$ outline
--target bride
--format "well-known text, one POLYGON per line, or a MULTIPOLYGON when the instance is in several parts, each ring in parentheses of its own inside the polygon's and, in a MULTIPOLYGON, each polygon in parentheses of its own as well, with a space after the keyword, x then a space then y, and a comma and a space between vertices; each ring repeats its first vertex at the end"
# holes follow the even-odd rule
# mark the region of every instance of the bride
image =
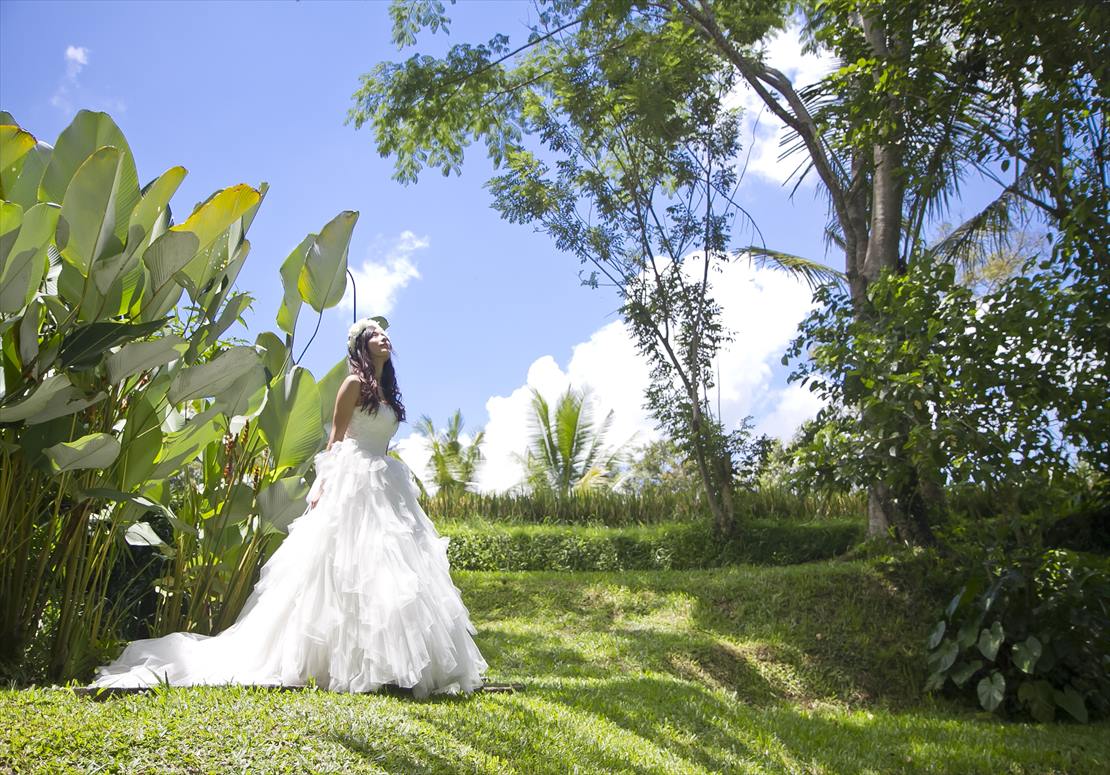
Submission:
POLYGON ((387 445, 406 415, 391 358, 391 342, 383 327, 370 318, 353 324, 348 337, 349 376, 338 391, 328 448, 316 457, 317 478, 309 494, 309 509, 290 525, 288 535, 261 570, 261 576, 234 625, 214 637, 182 632, 130 643, 114 663, 98 668, 93 687, 138 687, 161 683, 173 685, 226 684, 301 686, 311 683, 334 691, 372 692, 387 684, 410 689, 417 698, 433 693, 471 692, 483 685, 481 675, 488 666, 471 637, 476 632, 448 570, 447 539, 440 536, 419 504, 408 467, 387 454, 387 445))

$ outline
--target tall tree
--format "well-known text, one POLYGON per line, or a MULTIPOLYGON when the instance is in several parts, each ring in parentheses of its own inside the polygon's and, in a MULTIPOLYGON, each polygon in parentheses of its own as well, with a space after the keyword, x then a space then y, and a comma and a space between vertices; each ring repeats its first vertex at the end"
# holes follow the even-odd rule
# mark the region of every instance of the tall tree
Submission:
MULTIPOLYGON (((442 58, 415 56, 399 64, 383 63, 365 77, 350 118, 373 124, 379 152, 396 156, 398 178, 412 181, 424 166, 458 172, 466 145, 480 139, 495 163, 506 167, 529 205, 502 209, 512 217, 539 222, 565 248, 603 264, 615 230, 588 223, 580 230, 552 228, 552 203, 562 208, 593 187, 617 178, 626 193, 643 182, 637 207, 657 233, 631 222, 620 233, 647 236, 642 254, 654 254, 661 235, 692 228, 685 215, 709 201, 732 201, 730 190, 714 184, 712 170, 731 163, 728 154, 693 153, 708 185, 682 188, 683 176, 639 179, 638 148, 658 148, 660 160, 694 146, 697 136, 722 123, 691 120, 733 78, 741 80, 794 135, 803 175, 816 174, 829 198, 829 240, 842 248, 855 317, 865 322, 876 317, 867 289, 884 272, 899 274, 928 251, 943 253, 950 239, 930 247, 923 237, 930 218, 942 214, 967 171, 975 170, 998 184, 998 200, 962 227, 965 234, 1003 224, 1010 208, 1020 201, 1038 210, 1057 234, 1057 259, 1073 263, 1091 313, 1077 334, 1077 345, 1105 358, 1107 309, 1105 256, 1107 241, 1107 12, 1104 4, 1053 0, 1036 4, 998 0, 829 0, 802 4, 777 0, 548 0, 523 45, 514 48, 503 34, 482 45, 456 45, 442 58), (798 10, 809 42, 832 51, 842 65, 814 88, 801 90, 762 58, 760 42, 790 23, 798 10), (646 203, 666 198, 644 197, 641 191, 679 193, 663 209, 680 216, 668 227, 653 223, 646 203), (530 131, 558 158, 554 180, 524 146, 530 131), (567 156, 582 168, 565 174, 567 156)), ((873 534, 893 528, 903 540, 931 542, 929 491, 935 488, 936 471, 917 469, 908 476, 870 481, 869 518, 873 534)), ((696 395, 709 381, 694 380, 686 398, 689 417, 684 437, 691 439, 720 524, 729 524, 723 436, 711 423, 699 423, 696 395)), ((443 4, 433 0, 394 3, 395 40, 407 46, 421 29, 447 27, 443 4)), ((711 206, 703 219, 705 256, 719 255, 731 225, 711 206)), ((912 431, 913 417, 892 430, 893 465, 908 465, 896 450, 912 431)), ((662 321, 669 310, 652 296, 644 314, 662 321)), ((613 212, 604 196, 590 194, 601 222, 613 212)), ((712 340, 706 330, 680 329, 682 342, 712 340)), ((647 351, 665 349, 663 336, 640 342, 647 351)), ((514 188, 494 179, 493 190, 504 201, 514 188)), ((669 356, 659 361, 673 367, 692 360, 669 356)), ((628 277, 601 275, 624 288, 628 277)), ((880 422, 863 412, 861 425, 880 422)), ((1097 381, 1081 385, 1093 394, 1097 381)))
MULTIPOLYGON (((590 266, 582 282, 616 290, 621 312, 653 372, 646 404, 670 436, 680 440, 696 466, 717 526, 723 533, 733 530, 732 486, 736 432, 726 432, 707 397, 714 383, 713 359, 730 334, 723 329, 709 280, 723 263, 738 259, 732 235, 736 215, 745 216, 735 201, 739 151, 737 114, 724 104, 734 80, 688 28, 645 17, 598 16, 588 22, 566 21, 554 13, 511 69, 503 65, 516 54, 501 35, 483 47, 455 46, 445 60, 417 57, 398 65, 383 64, 365 78, 352 117, 356 124, 373 122, 380 151, 397 155, 397 177, 411 182, 424 164, 457 171, 468 136, 481 136, 504 171, 489 182, 495 206, 510 221, 534 224, 553 238, 557 246, 590 266), (523 146, 522 132, 532 132, 545 146, 542 154, 523 146)), ((436 24, 437 4, 414 4, 398 14, 397 41, 408 42, 415 23, 436 24)), ((777 254, 773 261, 814 279, 832 275, 824 266, 777 254)))
POLYGON ((477 466, 481 459, 481 446, 484 440, 484 431, 479 431, 469 444, 464 444, 461 438, 464 422, 459 409, 449 418, 446 430, 438 431, 430 417, 424 414, 416 425, 416 430, 425 437, 429 447, 433 472, 433 480, 439 492, 447 494, 462 492, 473 486, 477 466))

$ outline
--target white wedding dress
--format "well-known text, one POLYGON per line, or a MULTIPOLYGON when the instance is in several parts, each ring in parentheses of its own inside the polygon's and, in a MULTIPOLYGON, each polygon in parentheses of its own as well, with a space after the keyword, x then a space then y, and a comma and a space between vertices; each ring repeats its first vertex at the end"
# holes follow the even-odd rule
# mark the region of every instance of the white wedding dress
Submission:
POLYGON ((447 538, 440 536, 418 502, 408 467, 385 452, 400 423, 391 407, 383 402, 375 415, 356 409, 344 439, 316 457, 317 487, 323 490, 316 506, 291 523, 287 537, 261 570, 261 577, 234 625, 214 637, 183 633, 132 642, 114 663, 98 668, 93 687, 138 687, 161 683, 173 685, 230 684, 301 686, 311 683, 334 691, 372 692, 387 684, 410 689, 417 698, 433 693, 469 692, 481 687, 487 665, 472 638, 475 628, 448 571, 447 538))

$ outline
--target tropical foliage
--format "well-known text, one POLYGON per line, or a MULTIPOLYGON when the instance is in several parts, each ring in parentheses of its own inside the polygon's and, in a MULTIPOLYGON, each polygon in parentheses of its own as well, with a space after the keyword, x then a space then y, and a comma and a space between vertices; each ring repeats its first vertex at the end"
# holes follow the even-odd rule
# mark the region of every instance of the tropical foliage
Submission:
POLYGON ((432 480, 438 492, 447 496, 454 495, 473 488, 477 466, 482 459, 481 446, 484 439, 484 431, 479 431, 469 444, 464 444, 460 438, 464 424, 460 409, 449 418, 445 431, 437 431, 430 417, 423 414, 415 429, 424 436, 429 447, 433 476, 432 480))
POLYGON ((357 214, 346 211, 304 240, 282 267, 287 292, 279 319, 288 337, 263 332, 254 343, 229 344, 223 337, 251 305, 252 297, 234 287, 251 247, 246 235, 268 188, 240 184, 215 192, 177 224, 168 204, 187 172, 175 166, 141 187, 129 143, 108 114, 81 111, 52 146, 40 142, 9 115, 0 113, 0 280, 0 358, 0 663, 16 665, 32 640, 49 641, 47 673, 56 679, 82 674, 114 644, 128 595, 106 595, 115 562, 133 546, 155 546, 160 554, 154 633, 172 630, 216 631, 234 620, 250 589, 254 573, 304 504, 305 476, 323 440, 322 424, 343 375, 337 368, 319 383, 292 359, 293 331, 301 302, 319 311, 336 304, 344 288, 347 246, 357 214))
POLYGON ((569 387, 558 398, 553 409, 538 390, 532 389, 531 441, 523 460, 526 472, 525 484, 531 492, 551 491, 559 498, 586 491, 613 488, 617 483, 622 451, 610 447, 608 437, 615 412, 611 409, 599 425, 595 422, 588 391, 569 387))

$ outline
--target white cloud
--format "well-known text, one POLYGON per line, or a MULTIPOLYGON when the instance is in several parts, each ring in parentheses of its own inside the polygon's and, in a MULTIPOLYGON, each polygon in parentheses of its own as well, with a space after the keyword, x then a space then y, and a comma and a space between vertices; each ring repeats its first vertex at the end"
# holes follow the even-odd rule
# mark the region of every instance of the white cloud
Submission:
MULTIPOLYGON (((399 291, 408 285, 410 281, 422 277, 411 257, 415 252, 428 247, 430 243, 427 237, 420 237, 407 229, 397 237, 393 244, 383 251, 377 251, 385 254, 378 260, 366 259, 359 267, 350 267, 357 289, 359 312, 368 315, 388 315, 394 307, 399 291)), ((340 309, 351 310, 354 300, 354 295, 348 282, 348 289, 339 305, 340 309)))
MULTIPOLYGON (((773 388, 774 370, 799 321, 812 306, 809 287, 786 273, 752 267, 746 259, 738 259, 710 277, 721 305, 723 323, 736 337, 719 353, 721 416, 727 428, 735 428, 749 414, 756 416, 759 431, 788 438, 800 422, 816 413, 818 406, 792 386, 782 389, 773 388)), ((529 437, 531 390, 533 386, 551 402, 571 384, 578 390, 589 384, 594 401, 594 415, 599 421, 611 409, 615 412, 610 441, 620 445, 634 436, 634 446, 657 439, 661 434, 643 405, 650 374, 646 360, 639 355, 625 324, 619 320, 596 330, 587 341, 575 345, 565 371, 550 354, 534 360, 522 385, 506 396, 492 396, 486 403, 489 418, 483 450, 485 461, 477 476, 480 490, 497 492, 519 484, 524 471, 513 455, 524 452, 529 437)), ((700 257, 686 258, 685 272, 699 275, 700 257)))
MULTIPOLYGON (((744 108, 742 138, 745 149, 743 156, 747 158, 747 171, 775 183, 782 184, 793 174, 805 157, 803 152, 792 154, 784 160, 779 158, 783 149, 779 143, 786 135, 784 124, 768 110, 762 100, 744 81, 740 81, 729 96, 726 102, 744 108)), ((824 51, 818 54, 803 52, 799 26, 793 25, 769 38, 764 48, 764 61, 787 76, 796 89, 813 84, 837 66, 836 58, 824 51)))
POLYGON ((88 48, 69 45, 66 50, 65 57, 67 64, 67 78, 75 79, 83 67, 88 64, 88 48))

